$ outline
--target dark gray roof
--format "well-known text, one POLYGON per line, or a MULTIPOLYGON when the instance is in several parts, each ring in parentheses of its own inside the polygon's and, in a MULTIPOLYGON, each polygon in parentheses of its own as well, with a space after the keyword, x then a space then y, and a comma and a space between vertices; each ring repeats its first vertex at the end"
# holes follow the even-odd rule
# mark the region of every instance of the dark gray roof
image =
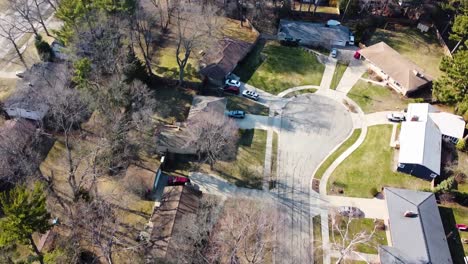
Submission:
MULTIPOLYGON (((391 238, 392 244, 394 248, 398 249, 395 255, 404 256, 408 261, 403 263, 425 263, 450 264, 452 261, 445 234, 435 197, 433 193, 393 188, 385 188, 385 194, 389 218, 391 238), (417 213, 417 217, 404 217, 405 211, 412 211, 417 213)), ((385 262, 388 263, 399 263, 397 262, 385 262)))
POLYGON ((379 257, 382 264, 405 264, 414 262, 414 259, 413 261, 409 259, 406 255, 397 248, 396 247, 386 246, 380 246, 378 250, 379 257))

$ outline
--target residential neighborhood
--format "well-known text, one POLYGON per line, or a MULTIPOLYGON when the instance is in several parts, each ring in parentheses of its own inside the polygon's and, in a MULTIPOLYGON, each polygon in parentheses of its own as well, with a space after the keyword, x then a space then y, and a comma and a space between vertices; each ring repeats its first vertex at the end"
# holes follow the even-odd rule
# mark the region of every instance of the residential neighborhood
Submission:
POLYGON ((112 0, 0 0, 0 209, 0 263, 215 263, 342 264, 373 263, 391 264, 468 263, 468 26, 468 3, 462 0, 412 1, 380 0, 281 1, 271 0, 112 0))

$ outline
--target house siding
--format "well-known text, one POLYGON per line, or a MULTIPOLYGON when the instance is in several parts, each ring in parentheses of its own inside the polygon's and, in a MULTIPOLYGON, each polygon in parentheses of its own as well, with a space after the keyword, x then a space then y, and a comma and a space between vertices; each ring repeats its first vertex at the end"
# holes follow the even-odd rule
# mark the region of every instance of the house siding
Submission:
POLYGON ((398 167, 397 166, 397 171, 411 175, 425 180, 432 181, 433 177, 430 176, 435 174, 435 175, 439 176, 439 175, 426 167, 422 165, 418 164, 417 164, 400 163, 398 167))

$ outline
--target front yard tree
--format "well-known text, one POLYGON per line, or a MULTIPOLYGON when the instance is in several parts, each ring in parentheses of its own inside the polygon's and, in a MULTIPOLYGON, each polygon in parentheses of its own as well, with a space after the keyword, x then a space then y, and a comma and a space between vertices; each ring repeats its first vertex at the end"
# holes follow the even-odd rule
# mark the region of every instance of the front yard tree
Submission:
POLYGON ((38 257, 39 262, 42 264, 44 263, 42 255, 35 243, 32 236, 34 232, 44 233, 52 227, 49 223, 50 215, 47 211, 46 206, 46 198, 44 193, 40 184, 36 184, 33 190, 29 190, 23 186, 19 186, 10 191, 0 194, 0 204, 5 215, 6 216, 0 219, 0 228, 3 232, 0 232, 0 246, 6 245, 10 245, 14 243, 20 243, 28 245, 31 245, 33 250, 38 257))
POLYGON ((11 16, 7 16, 7 18, 0 20, 0 36, 9 41, 13 47, 19 59, 25 68, 29 68, 25 60, 23 53, 23 51, 21 51, 21 46, 19 46, 18 41, 23 33, 27 31, 26 30, 21 24, 16 23, 17 18, 13 16, 9 15, 11 16))
POLYGON ((467 74, 468 70, 468 50, 463 49, 455 53, 452 58, 448 57, 444 57, 440 65, 440 68, 443 73, 433 84, 433 94, 436 99, 443 103, 455 106, 457 113, 466 116, 468 115, 468 78, 467 74))
POLYGON ((238 128, 236 122, 221 113, 213 111, 207 111, 200 114, 193 118, 188 125, 188 130, 190 134, 190 139, 186 146, 194 147, 198 155, 199 159, 210 164, 212 169, 216 161, 224 157, 228 157, 234 153, 237 145, 238 135, 238 128))

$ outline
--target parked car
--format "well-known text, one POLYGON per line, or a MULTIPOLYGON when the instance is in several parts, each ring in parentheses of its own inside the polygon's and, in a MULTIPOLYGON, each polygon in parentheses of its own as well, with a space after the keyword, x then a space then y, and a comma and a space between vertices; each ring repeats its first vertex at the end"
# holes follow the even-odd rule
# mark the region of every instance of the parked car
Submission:
POLYGON ((187 183, 190 183, 190 179, 185 177, 171 176, 169 176, 167 181, 167 185, 169 186, 184 185, 187 183))
POLYGON ((335 48, 333 48, 331 54, 332 57, 335 58, 337 57, 338 50, 335 48))
POLYGON ((231 79, 226 79, 225 84, 225 85, 230 86, 240 87, 241 85, 241 84, 239 80, 231 79))
POLYGON ((231 86, 225 86, 223 89, 224 92, 232 93, 237 95, 241 92, 240 91, 239 87, 231 86))
POLYGON ((245 116, 245 112, 240 110, 233 110, 228 112, 228 116, 234 118, 244 118, 245 116))
POLYGON ((391 113, 387 115, 387 119, 390 121, 395 122, 400 122, 405 121, 405 114, 401 112, 394 112, 396 113, 391 113))
POLYGON ((456 228, 461 231, 468 231, 468 225, 464 224, 456 224, 456 228))
POLYGON ((338 212, 340 215, 350 217, 363 217, 364 215, 364 214, 359 208, 348 206, 341 206, 343 207, 339 207, 338 212))
POLYGON ((244 90, 242 93, 243 96, 254 100, 257 101, 259 100, 259 94, 253 91, 248 90, 244 90))

